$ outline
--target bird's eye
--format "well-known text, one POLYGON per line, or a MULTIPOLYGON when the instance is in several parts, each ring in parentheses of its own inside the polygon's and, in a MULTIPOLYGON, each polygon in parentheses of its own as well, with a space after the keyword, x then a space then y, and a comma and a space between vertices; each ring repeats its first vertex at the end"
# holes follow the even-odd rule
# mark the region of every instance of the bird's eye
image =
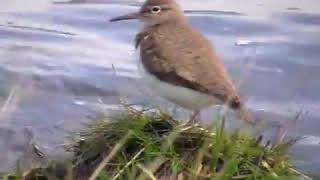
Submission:
POLYGON ((157 14, 161 12, 161 7, 159 6, 153 6, 150 11, 152 12, 150 13, 157 14))

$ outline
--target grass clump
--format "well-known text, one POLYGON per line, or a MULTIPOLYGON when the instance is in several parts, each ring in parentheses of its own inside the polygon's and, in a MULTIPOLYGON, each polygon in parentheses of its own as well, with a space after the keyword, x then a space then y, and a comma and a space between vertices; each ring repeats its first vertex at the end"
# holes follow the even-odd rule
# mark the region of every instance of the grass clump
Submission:
POLYGON ((230 134, 225 131, 223 123, 219 125, 203 128, 199 126, 183 124, 165 113, 161 112, 139 111, 132 108, 128 108, 125 114, 100 121, 90 126, 88 130, 81 134, 82 140, 70 149, 75 153, 74 162, 77 174, 77 178, 85 177, 86 180, 95 170, 97 176, 103 176, 99 179, 133 179, 141 178, 154 179, 218 179, 224 180, 235 179, 297 179, 297 174, 291 171, 291 165, 287 155, 287 151, 290 146, 291 141, 271 148, 259 144, 259 140, 253 138, 247 135, 237 132, 230 134), (97 166, 103 167, 97 173, 97 166), (113 152, 112 157, 109 155, 113 152))
MULTIPOLYGON (((281 179, 292 180, 299 179, 299 173, 293 170, 289 159, 286 152, 293 142, 286 142, 271 148, 259 143, 261 139, 256 139, 240 132, 228 133, 224 130, 224 123, 214 125, 205 128, 195 125, 190 125, 184 124, 174 119, 167 114, 160 111, 141 111, 128 106, 125 113, 100 120, 89 126, 85 132, 80 133, 81 139, 67 149, 73 153, 72 166, 72 179, 96 179, 103 180, 116 179, 125 180, 148 179, 176 180, 177 179, 190 179, 241 180, 266 180, 281 179)), ((41 169, 40 174, 46 170, 41 169)))

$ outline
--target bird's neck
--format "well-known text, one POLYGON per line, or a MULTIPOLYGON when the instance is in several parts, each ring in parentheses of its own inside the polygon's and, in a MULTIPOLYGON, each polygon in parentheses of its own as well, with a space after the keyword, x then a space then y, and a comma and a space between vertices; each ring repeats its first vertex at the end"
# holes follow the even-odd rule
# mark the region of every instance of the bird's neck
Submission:
POLYGON ((148 38, 154 34, 160 31, 162 30, 160 29, 169 29, 173 31, 174 30, 178 28, 185 28, 183 29, 190 27, 190 26, 186 18, 182 17, 181 19, 171 19, 167 21, 162 23, 148 24, 142 27, 141 31, 136 35, 135 44, 136 48, 138 48, 142 40, 148 38))
POLYGON ((151 32, 159 28, 173 27, 182 26, 180 27, 188 26, 189 23, 185 17, 181 16, 182 17, 169 19, 167 20, 162 22, 154 23, 145 23, 143 24, 141 32, 151 32))

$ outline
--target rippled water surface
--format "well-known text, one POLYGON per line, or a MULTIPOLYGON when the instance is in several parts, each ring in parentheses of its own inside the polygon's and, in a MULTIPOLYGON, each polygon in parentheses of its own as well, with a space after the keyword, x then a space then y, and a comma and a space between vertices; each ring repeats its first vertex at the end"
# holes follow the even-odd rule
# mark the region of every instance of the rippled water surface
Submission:
MULTIPOLYGON (((2 104, 0 130, 0 152, 4 153, 0 158, 0 173, 13 167, 19 158, 31 160, 29 150, 33 141, 37 142, 44 151, 50 154, 60 152, 60 145, 66 142, 70 132, 80 129, 83 125, 107 110, 116 109, 121 96, 125 96, 135 103, 153 97, 152 93, 140 84, 136 64, 137 57, 132 43, 135 34, 139 29, 138 22, 108 23, 111 17, 136 10, 136 3, 121 3, 103 4, 55 4, 42 11, 20 11, 0 12, 0 99, 2 104)), ((303 115, 292 130, 291 134, 307 136, 292 151, 296 165, 313 174, 317 174, 320 169, 320 131, 320 92, 320 15, 300 8, 301 7, 289 7, 275 10, 262 16, 255 16, 244 11, 205 10, 189 9, 186 13, 192 24, 206 35, 215 45, 234 81, 238 82, 240 77, 245 79, 240 88, 242 95, 249 98, 248 104, 251 109, 270 118, 284 122, 291 120, 297 112, 304 111, 303 115)))

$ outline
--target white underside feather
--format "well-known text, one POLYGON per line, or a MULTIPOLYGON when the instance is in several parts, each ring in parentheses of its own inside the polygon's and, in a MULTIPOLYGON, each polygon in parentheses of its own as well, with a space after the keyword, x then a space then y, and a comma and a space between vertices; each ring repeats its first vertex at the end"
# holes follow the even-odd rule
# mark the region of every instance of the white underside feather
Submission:
POLYGON ((194 90, 186 88, 180 86, 176 86, 159 80, 153 75, 146 71, 143 66, 140 59, 138 61, 138 67, 139 71, 142 76, 142 78, 143 82, 147 84, 150 88, 160 96, 184 108, 186 108, 192 110, 200 110, 214 104, 221 104, 221 102, 217 99, 216 99, 212 96, 207 95, 203 93, 198 92, 194 90))

